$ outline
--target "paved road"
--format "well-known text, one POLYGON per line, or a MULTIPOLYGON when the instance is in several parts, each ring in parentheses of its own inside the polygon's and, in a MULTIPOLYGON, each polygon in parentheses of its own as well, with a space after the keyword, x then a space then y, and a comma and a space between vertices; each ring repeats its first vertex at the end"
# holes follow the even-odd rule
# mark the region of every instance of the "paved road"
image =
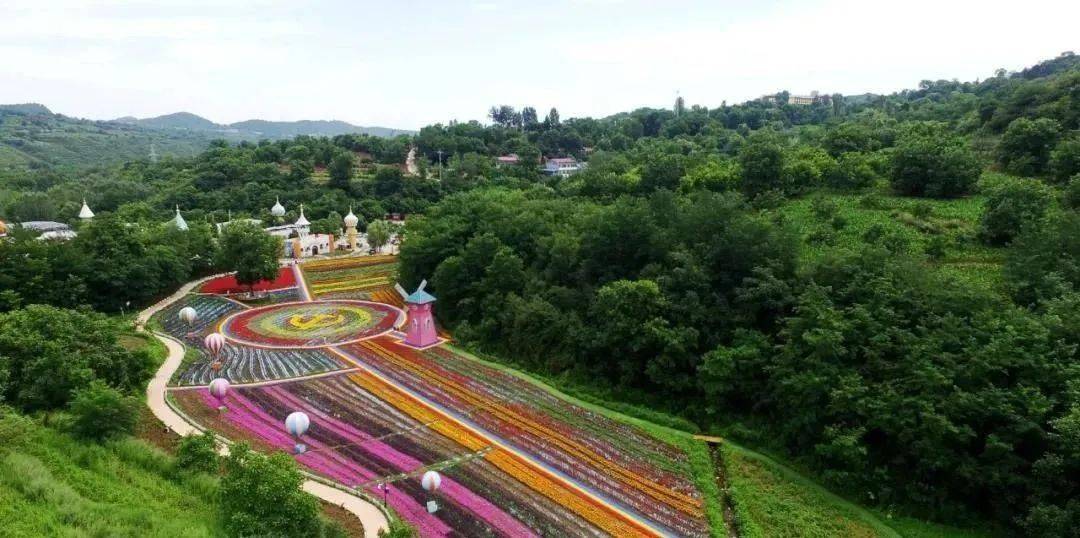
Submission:
MULTIPOLYGON (((201 429, 174 411, 166 402, 167 385, 174 372, 180 365, 184 356, 184 346, 173 338, 157 333, 153 334, 167 347, 168 356, 147 387, 147 403, 154 415, 170 429, 183 436, 201 433, 201 429)), ((364 530, 365 538, 377 538, 379 530, 388 528, 388 523, 385 515, 377 506, 362 498, 313 480, 306 480, 303 484, 303 489, 325 501, 342 507, 355 515, 361 520, 364 530)), ((174 294, 140 313, 137 319, 140 331, 153 314, 182 297, 204 281, 212 277, 186 284, 174 294)), ((228 447, 224 445, 220 450, 227 455, 228 447)))

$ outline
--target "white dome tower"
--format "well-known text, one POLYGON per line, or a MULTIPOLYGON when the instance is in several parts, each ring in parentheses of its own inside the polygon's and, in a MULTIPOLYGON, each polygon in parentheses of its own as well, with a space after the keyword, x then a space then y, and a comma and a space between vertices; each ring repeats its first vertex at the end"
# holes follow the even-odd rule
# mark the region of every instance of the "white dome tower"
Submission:
POLYGON ((357 249, 357 231, 356 227, 359 219, 353 212, 351 205, 349 212, 343 219, 346 229, 346 234, 350 248, 354 253, 357 249))
POLYGON ((82 206, 78 214, 78 218, 85 220, 90 220, 95 216, 91 209, 87 205, 85 198, 83 200, 82 206))
POLYGON ((176 213, 174 218, 171 222, 171 224, 181 231, 186 231, 189 229, 188 225, 185 220, 181 215, 178 205, 176 207, 176 213))
POLYGON ((300 215, 295 224, 298 234, 302 237, 309 233, 310 222, 306 218, 304 214, 303 203, 300 206, 300 215))
POLYGON ((272 215, 277 218, 281 218, 285 215, 286 211, 285 207, 280 204, 280 201, 277 197, 275 204, 270 211, 272 215))

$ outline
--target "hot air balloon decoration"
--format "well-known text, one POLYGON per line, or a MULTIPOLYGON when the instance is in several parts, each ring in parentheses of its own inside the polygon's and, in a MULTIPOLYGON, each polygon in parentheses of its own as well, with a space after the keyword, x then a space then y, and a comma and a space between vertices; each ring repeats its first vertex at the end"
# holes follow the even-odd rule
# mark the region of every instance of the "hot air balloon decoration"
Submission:
POLYGON ((197 311, 192 307, 188 306, 183 308, 179 312, 179 318, 190 326, 193 326, 197 322, 199 317, 197 311))
MULTIPOLYGON (((434 494, 438 490, 441 485, 441 476, 437 471, 429 470, 422 475, 421 482, 422 488, 430 494, 434 494)), ((429 513, 434 513, 438 510, 438 506, 435 500, 429 500, 426 505, 429 513)))
POLYGON ((212 356, 211 369, 216 373, 220 371, 222 367, 222 362, 219 360, 220 354, 226 344, 226 339, 221 333, 211 333, 204 338, 204 345, 211 355, 212 356))
POLYGON ((305 452, 308 447, 299 441, 310 425, 310 419, 305 413, 297 411, 288 415, 285 421, 286 430, 296 441, 294 454, 301 454, 305 452))
MULTIPOLYGON (((192 307, 188 306, 181 309, 178 314, 179 319, 187 324, 191 328, 193 328, 199 317, 197 311, 192 307)), ((186 334, 186 338, 190 341, 194 341, 197 337, 196 333, 192 331, 186 334)))
POLYGON ((219 411, 227 410, 224 404, 224 400, 230 386, 228 380, 221 378, 216 378, 211 381, 208 387, 209 393, 219 401, 219 411))

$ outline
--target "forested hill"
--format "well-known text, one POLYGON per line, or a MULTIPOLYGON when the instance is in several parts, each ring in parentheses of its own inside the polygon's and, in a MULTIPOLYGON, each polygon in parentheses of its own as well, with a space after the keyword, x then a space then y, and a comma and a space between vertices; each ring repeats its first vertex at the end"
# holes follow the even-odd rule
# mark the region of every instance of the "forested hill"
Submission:
POLYGON ((273 121, 254 119, 228 124, 220 124, 186 111, 156 117, 140 119, 129 117, 119 118, 113 121, 133 124, 158 129, 178 129, 208 133, 227 138, 237 138, 247 140, 292 138, 298 136, 335 136, 345 134, 366 134, 385 137, 413 134, 413 131, 383 127, 368 127, 354 125, 343 121, 328 120, 273 121))
POLYGON ((302 135, 323 136, 367 133, 375 136, 390 137, 412 132, 381 127, 361 127, 338 121, 313 121, 279 122, 251 120, 230 125, 221 125, 191 113, 181 112, 153 118, 141 119, 126 117, 111 121, 84 120, 54 113, 43 104, 25 104, 0 105, 0 169, 48 168, 73 170, 150 158, 152 148, 157 157, 191 157, 205 150, 213 139, 224 139, 232 143, 265 139, 284 139, 302 135))
POLYGON ((0 105, 0 171, 33 168, 49 168, 70 169, 111 164, 148 157, 152 146, 159 156, 191 157, 204 150, 209 145, 210 137, 196 133, 154 130, 127 124, 78 119, 53 113, 43 105, 0 105))

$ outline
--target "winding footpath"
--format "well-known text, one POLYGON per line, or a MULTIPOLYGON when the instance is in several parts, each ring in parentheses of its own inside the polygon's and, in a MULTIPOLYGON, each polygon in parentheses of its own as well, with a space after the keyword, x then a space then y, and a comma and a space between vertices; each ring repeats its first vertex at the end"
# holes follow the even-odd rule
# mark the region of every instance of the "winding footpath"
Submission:
MULTIPOLYGON (((181 364, 185 354, 185 348, 180 342, 166 335, 151 331, 153 335, 165 345, 168 351, 167 358, 148 385, 146 395, 148 405, 154 415, 164 423, 166 427, 182 436, 202 433, 202 429, 178 413, 168 404, 166 397, 169 380, 181 364)), ((365 538, 377 538, 379 530, 388 529, 387 517, 379 507, 365 499, 319 481, 308 479, 303 484, 303 490, 329 503, 340 506, 357 516, 363 525, 365 538)), ((214 275, 184 285, 176 293, 141 312, 137 318, 138 329, 142 331, 152 315, 191 292, 204 282, 221 275, 214 275)), ((307 300, 311 300, 302 279, 299 285, 307 300)), ((221 449, 223 455, 227 453, 228 447, 224 445, 221 449)))

